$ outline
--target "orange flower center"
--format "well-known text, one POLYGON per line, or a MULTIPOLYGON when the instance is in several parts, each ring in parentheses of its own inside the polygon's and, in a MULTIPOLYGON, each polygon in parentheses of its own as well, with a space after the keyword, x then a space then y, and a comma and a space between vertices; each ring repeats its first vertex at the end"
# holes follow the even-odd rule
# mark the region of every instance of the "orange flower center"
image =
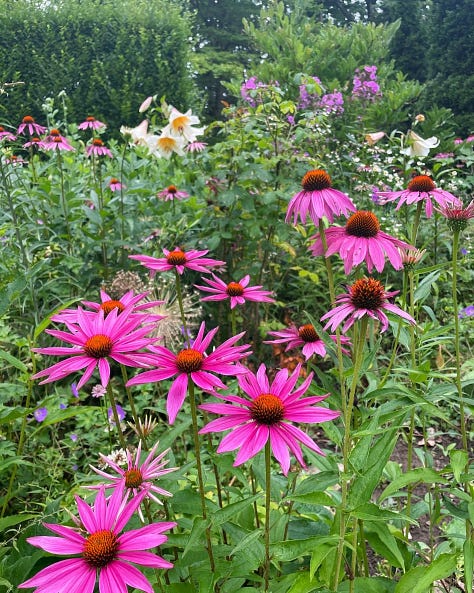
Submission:
POLYGON ((324 170, 316 169, 307 172, 304 176, 302 182, 302 186, 305 191, 311 191, 327 189, 331 187, 331 177, 324 170))
POLYGON ((50 132, 50 136, 60 136, 60 133, 58 129, 52 129, 50 132))
POLYGON ((385 295, 384 287, 378 280, 371 278, 361 278, 363 279, 356 280, 350 288, 350 296, 351 302, 357 309, 367 309, 373 311, 381 307, 385 300, 385 295))
POLYGON ((176 250, 172 252, 167 256, 167 263, 171 265, 184 265, 187 261, 186 256, 184 252, 180 250, 176 250))
POLYGON ((100 147, 104 146, 104 145, 103 141, 99 138, 94 138, 92 142, 93 145, 96 146, 100 147))
POLYGON ((1 133, 5 132, 5 128, 2 126, 0 126, 0 133, 1 133))
POLYGON ((111 184, 115 184, 119 183, 119 179, 115 178, 111 178, 110 183, 111 184))
POLYGON ((188 116, 183 116, 178 117, 174 119, 172 123, 172 127, 175 131, 182 132, 184 128, 189 120, 188 116))
POLYGON ((106 566, 115 559, 118 550, 119 544, 115 535, 111 530, 99 530, 90 535, 86 540, 83 551, 83 557, 88 564, 95 568, 102 568, 106 566))
POLYGON ((281 421, 284 417, 284 407, 280 398, 272 394, 260 394, 252 403, 250 409, 252 419, 256 421, 257 423, 267 425, 272 425, 281 421))
POLYGON ((124 472, 125 482, 125 486, 128 488, 137 489, 143 482, 143 477, 141 471, 137 468, 132 468, 124 472))
POLYGON ((244 292, 244 288, 242 287, 240 283, 235 282, 231 282, 227 285, 226 292, 230 297, 235 296, 242 296, 244 292))
POLYGON ((111 352, 113 347, 113 343, 110 337, 102 334, 97 334, 88 339, 84 345, 84 350, 87 355, 93 358, 106 358, 111 352))
POLYGON ((198 351, 189 347, 188 349, 184 349, 177 354, 176 363, 179 371, 186 373, 190 373, 195 372, 200 370, 204 359, 203 355, 198 351))
POLYGON ((176 186, 172 185, 171 185, 167 187, 167 192, 173 194, 177 193, 178 190, 177 190, 176 186))
POLYGON ((32 143, 37 143, 41 142, 40 138, 37 137, 33 137, 31 140, 32 143))
POLYGON ((311 324, 305 324, 298 329, 299 336, 303 341, 308 342, 313 342, 318 341, 319 337, 315 330, 314 326, 311 324))
POLYGON ((99 310, 104 310, 104 314, 105 318, 113 309, 118 309, 119 313, 123 311, 125 308, 121 301, 115 300, 108 300, 110 301, 106 301, 101 304, 99 310))
POLYGON ((88 116, 86 119, 87 122, 93 122, 95 121, 95 117, 91 116, 88 116))
POLYGON ((358 237, 375 237, 380 229, 380 225, 376 215, 369 211, 359 211, 350 216, 346 224, 346 230, 348 234, 358 237))
POLYGON ((424 175, 418 175, 413 178, 408 184, 408 190, 412 192, 428 192, 432 191, 437 187, 433 181, 430 176, 424 175))
POLYGON ((28 115, 23 118, 22 123, 27 124, 33 124, 35 121, 33 117, 28 115))
POLYGON ((62 142, 62 138, 60 137, 53 137, 53 142, 58 143, 58 144, 62 142))
POLYGON ((175 147, 177 143, 176 142, 173 138, 165 137, 158 139, 157 143, 160 147, 160 148, 166 152, 172 152, 175 147))

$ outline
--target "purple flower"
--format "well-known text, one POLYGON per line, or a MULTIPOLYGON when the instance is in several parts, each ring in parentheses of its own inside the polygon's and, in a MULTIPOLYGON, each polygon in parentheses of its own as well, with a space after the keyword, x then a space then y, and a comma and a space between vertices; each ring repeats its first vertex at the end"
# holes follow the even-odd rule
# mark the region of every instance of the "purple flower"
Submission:
POLYGON ((67 404, 63 403, 60 403, 59 405, 59 409, 63 410, 67 408, 68 407, 67 404))
POLYGON ((377 97, 381 97, 380 86, 376 81, 377 79, 377 66, 365 66, 361 69, 356 69, 353 80, 353 87, 352 94, 353 98, 357 98, 369 101, 373 101, 377 97))
POLYGON ((70 438, 73 442, 77 442, 78 438, 78 435, 74 433, 72 433, 70 434, 70 438))
POLYGON ((48 410, 46 407, 42 407, 35 410, 34 415, 34 417, 38 423, 44 421, 48 414, 48 410))
POLYGON ((322 96, 320 102, 319 106, 328 113, 339 114, 343 114, 344 110, 343 106, 344 102, 342 94, 338 90, 333 92, 322 96))
POLYGON ((79 393, 77 387, 77 383, 75 382, 73 382, 70 387, 71 389, 72 395, 77 398, 79 398, 79 393))
MULTIPOLYGON (((119 404, 116 404, 116 408, 118 417, 121 422, 125 417, 126 413, 123 409, 119 404)), ((113 411, 111 407, 109 407, 108 410, 108 418, 110 423, 114 425, 115 421, 113 411)))
POLYGON ((466 307, 459 312, 458 317, 461 319, 474 316, 474 305, 471 305, 466 307))
POLYGON ((320 96, 321 90, 321 80, 317 77, 311 77, 308 81, 304 83, 299 86, 299 99, 298 108, 302 109, 315 108, 319 105, 320 96))

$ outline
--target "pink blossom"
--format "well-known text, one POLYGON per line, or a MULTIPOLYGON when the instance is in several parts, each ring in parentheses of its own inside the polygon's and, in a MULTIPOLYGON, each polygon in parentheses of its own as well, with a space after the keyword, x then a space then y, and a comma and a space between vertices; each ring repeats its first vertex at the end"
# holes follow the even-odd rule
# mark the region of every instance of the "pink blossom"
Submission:
MULTIPOLYGON (((316 354, 322 357, 326 356, 326 346, 324 342, 318 334, 312 324, 306 324, 299 327, 294 325, 279 331, 269 331, 268 334, 278 339, 265 341, 263 342, 267 344, 287 344, 285 351, 291 350, 297 348, 302 347, 302 353, 308 361, 312 356, 316 354)), ((344 336, 340 336, 340 342, 344 345, 351 345, 350 339, 344 336)), ((329 338, 336 343, 338 339, 337 335, 330 335, 329 338)), ((349 354, 348 350, 341 348, 345 354, 349 354)))
POLYGON ((15 136, 10 132, 6 130, 5 129, 3 126, 0 126, 0 141, 5 140, 11 141, 15 141, 16 140, 16 136, 15 136))
POLYGON ((184 251, 177 246, 172 252, 164 248, 165 258, 156 258, 144 255, 131 255, 130 258, 138 261, 154 273, 158 271, 165 271, 176 270, 180 275, 183 274, 185 269, 189 269, 203 273, 209 273, 209 268, 225 266, 225 262, 204 257, 208 252, 208 250, 194 250, 184 251))
POLYGON ((157 197, 163 199, 164 201, 181 200, 190 196, 187 192, 180 190, 174 185, 171 185, 157 193, 157 197))
POLYGON ((89 129, 96 130, 101 128, 105 128, 106 126, 104 123, 96 119, 92 116, 88 116, 85 121, 78 125, 78 129, 80 130, 84 130, 89 129))
POLYGON ((119 191, 123 188, 123 186, 120 182, 120 180, 114 177, 112 177, 109 182, 109 188, 112 192, 119 191))
POLYGON ((33 117, 28 115, 23 118, 22 122, 19 126, 17 130, 17 134, 23 134, 25 129, 28 129, 29 136, 39 136, 46 132, 46 127, 40 125, 36 123, 33 117))
POLYGON ((113 159, 113 155, 110 149, 105 146, 103 142, 100 138, 94 138, 89 146, 87 146, 86 153, 89 158, 91 155, 100 156, 107 156, 113 159))
POLYGON ((52 129, 47 137, 44 141, 44 148, 47 150, 55 150, 74 151, 75 149, 70 145, 68 140, 60 134, 59 130, 55 129, 52 129))
POLYGON ((247 301, 275 303, 274 299, 270 297, 271 291, 262 290, 262 286, 248 286, 250 279, 249 275, 244 276, 239 282, 234 282, 226 283, 212 273, 212 280, 207 278, 202 279, 210 286, 202 286, 196 285, 197 288, 205 292, 213 293, 209 296, 203 297, 201 301, 218 301, 230 299, 230 305, 231 309, 238 305, 242 305, 247 301))

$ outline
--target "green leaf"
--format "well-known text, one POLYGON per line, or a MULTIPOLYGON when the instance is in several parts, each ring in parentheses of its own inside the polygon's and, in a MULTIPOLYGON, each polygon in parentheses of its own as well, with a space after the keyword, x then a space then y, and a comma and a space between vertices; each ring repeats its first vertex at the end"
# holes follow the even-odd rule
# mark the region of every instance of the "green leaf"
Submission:
POLYGON ((455 479, 459 484, 461 481, 461 474, 465 471, 468 461, 468 456, 466 452, 461 450, 451 450, 449 453, 450 457, 451 467, 453 471, 455 479))
POLYGON ((4 360, 19 370, 26 373, 28 369, 26 365, 20 360, 3 350, 0 350, 0 359, 4 360))
POLYGON ((301 573, 295 573, 292 576, 292 583, 287 593, 310 593, 316 590, 320 591, 320 588, 317 582, 312 580, 308 572, 301 573))
POLYGON ((383 523, 373 522, 364 522, 364 533, 370 545, 375 552, 383 557, 390 562, 391 565, 405 570, 405 564, 403 556, 398 546, 397 541, 390 531, 387 525, 383 523))
POLYGON ((202 517, 195 517, 191 531, 190 536, 183 551, 182 556, 183 557, 192 549, 195 544, 199 542, 208 525, 208 521, 203 519, 202 517))
POLYGON ((235 519, 238 514, 242 511, 248 508, 253 502, 258 500, 262 498, 262 494, 256 494, 238 502, 229 504, 223 508, 213 512, 210 518, 211 524, 216 525, 220 525, 232 519, 235 519))
POLYGON ((333 507, 337 505, 336 504, 331 497, 327 494, 323 492, 308 492, 308 493, 296 495, 288 496, 287 499, 307 504, 320 505, 325 506, 329 506, 333 507))
POLYGON ((338 544, 337 540, 333 540, 335 541, 319 545, 313 552, 310 562, 310 578, 313 579, 314 575, 321 565, 327 556, 336 548, 338 544))
POLYGON ((33 336, 33 341, 35 342, 41 333, 50 325, 51 321, 51 317, 60 311, 64 309, 69 307, 75 303, 81 300, 80 298, 75 298, 62 303, 57 307, 50 313, 49 313, 47 317, 42 320, 35 329, 33 336))
POLYGON ((244 550, 256 541, 262 538, 262 531, 256 529, 240 540, 240 541, 230 552, 229 557, 234 555, 241 550, 244 550))
POLYGON ((415 567, 402 576, 395 589, 394 593, 427 593, 432 584, 437 580, 445 578, 451 575, 456 568, 457 562, 457 558, 456 554, 442 554, 427 566, 415 567))
POLYGON ((473 587, 474 558, 474 543, 470 540, 466 540, 463 547, 464 559, 464 567, 465 589, 467 591, 471 591, 473 587))
POLYGON ((392 520, 400 520, 409 522, 413 524, 418 525, 417 521, 403 514, 385 509, 379 508, 375 503, 367 503, 353 510, 350 514, 358 519, 366 521, 381 521, 386 522, 392 520))
POLYGON ((23 408, 19 407, 11 408, 6 407, 0 410, 0 425, 2 424, 9 423, 18 418, 23 417, 29 412, 23 408))
POLYGON ((0 519, 0 532, 10 527, 29 520, 38 518, 38 515, 30 514, 21 514, 17 515, 4 517, 0 519))
MULTIPOLYGON (((356 577, 353 581, 354 593, 394 593, 396 584, 393 580, 382 577, 356 577)), ((338 588, 338 593, 348 593, 350 586, 350 582, 347 580, 341 583, 338 588)))
POLYGON ((449 483, 446 479, 441 477, 438 472, 430 468, 417 468, 410 471, 397 478, 390 484, 387 487, 382 493, 379 498, 379 502, 381 502, 405 487, 408 485, 420 482, 428 484, 434 484, 438 483, 443 484, 449 483))
POLYGON ((76 416, 80 414, 85 414, 89 412, 99 412, 99 408, 95 406, 72 406, 63 410, 56 410, 47 416, 45 420, 41 422, 31 435, 30 438, 37 434, 43 427, 52 425, 76 416))
POLYGON ((300 540, 294 540, 281 542, 277 542, 271 545, 271 553, 274 558, 279 561, 290 561, 305 555, 308 555, 314 551, 314 549, 321 545, 334 542, 337 544, 339 540, 339 536, 335 535, 330 536, 317 536, 300 540))

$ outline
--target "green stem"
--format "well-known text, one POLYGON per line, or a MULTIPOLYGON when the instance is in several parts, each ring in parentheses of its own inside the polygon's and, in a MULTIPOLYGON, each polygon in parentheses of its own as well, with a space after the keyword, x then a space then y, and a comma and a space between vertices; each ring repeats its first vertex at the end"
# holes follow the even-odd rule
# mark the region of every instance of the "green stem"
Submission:
POLYGON ((58 167, 60 174, 60 181, 61 193, 60 191, 61 204, 63 209, 63 213, 65 220, 69 251, 70 253, 72 250, 72 245, 70 228, 68 219, 69 215, 65 193, 65 188, 64 171, 62 163, 62 159, 61 154, 59 149, 57 149, 57 155, 58 167))
MULTIPOLYGON (((197 412, 194 389, 194 384, 189 376, 188 383, 188 389, 190 400, 194 445, 199 491, 201 502, 201 513, 204 520, 207 520, 207 513, 205 493, 204 483, 202 471, 202 465, 200 451, 200 442, 198 430, 197 412)), ((209 525, 206 529, 207 550, 209 558, 211 570, 213 573, 215 570, 215 566, 209 525)))
POLYGON ((267 592, 269 588, 270 557, 270 514, 271 492, 271 451, 270 440, 268 439, 265 446, 265 515, 264 538, 265 553, 264 566, 264 591, 267 592))
POLYGON ((136 428, 140 434, 140 437, 144 445, 144 450, 148 450, 146 439, 146 435, 142 433, 141 427, 135 405, 134 400, 130 388, 126 386, 128 381, 128 377, 125 365, 120 364, 121 372, 125 390, 127 394, 128 401, 130 406, 134 422, 136 428))
POLYGON ((188 343, 188 347, 190 347, 190 341, 191 339, 188 330, 184 311, 182 289, 180 276, 176 269, 175 270, 177 299, 178 301, 180 312, 183 325, 183 329, 185 337, 185 341, 188 343))
POLYGON ((126 257, 126 253, 124 247, 125 230, 124 207, 124 170, 125 156, 128 145, 125 141, 121 157, 120 174, 119 180, 120 182, 120 218, 121 224, 120 228, 121 250, 121 264, 123 268, 125 265, 126 257))
MULTIPOLYGON (((415 423, 415 409, 414 407, 411 413, 407 447, 407 472, 411 471, 413 460, 413 442, 415 423)), ((415 314, 415 291, 414 272, 412 269, 408 271, 409 289, 409 312, 413 319, 415 314)), ((416 350, 415 329, 415 325, 410 325, 410 347, 411 367, 414 373, 416 367, 416 350)), ((411 483, 407 488, 407 493, 406 514, 410 517, 411 507, 411 503, 413 492, 413 486, 411 483)), ((407 539, 409 536, 410 524, 407 523, 405 532, 407 539)))
POLYGON ((127 446, 123 432, 121 426, 120 420, 118 415, 117 408, 110 380, 107 385, 107 393, 111 406, 114 419, 117 429, 120 442, 123 449, 127 451, 127 446))

